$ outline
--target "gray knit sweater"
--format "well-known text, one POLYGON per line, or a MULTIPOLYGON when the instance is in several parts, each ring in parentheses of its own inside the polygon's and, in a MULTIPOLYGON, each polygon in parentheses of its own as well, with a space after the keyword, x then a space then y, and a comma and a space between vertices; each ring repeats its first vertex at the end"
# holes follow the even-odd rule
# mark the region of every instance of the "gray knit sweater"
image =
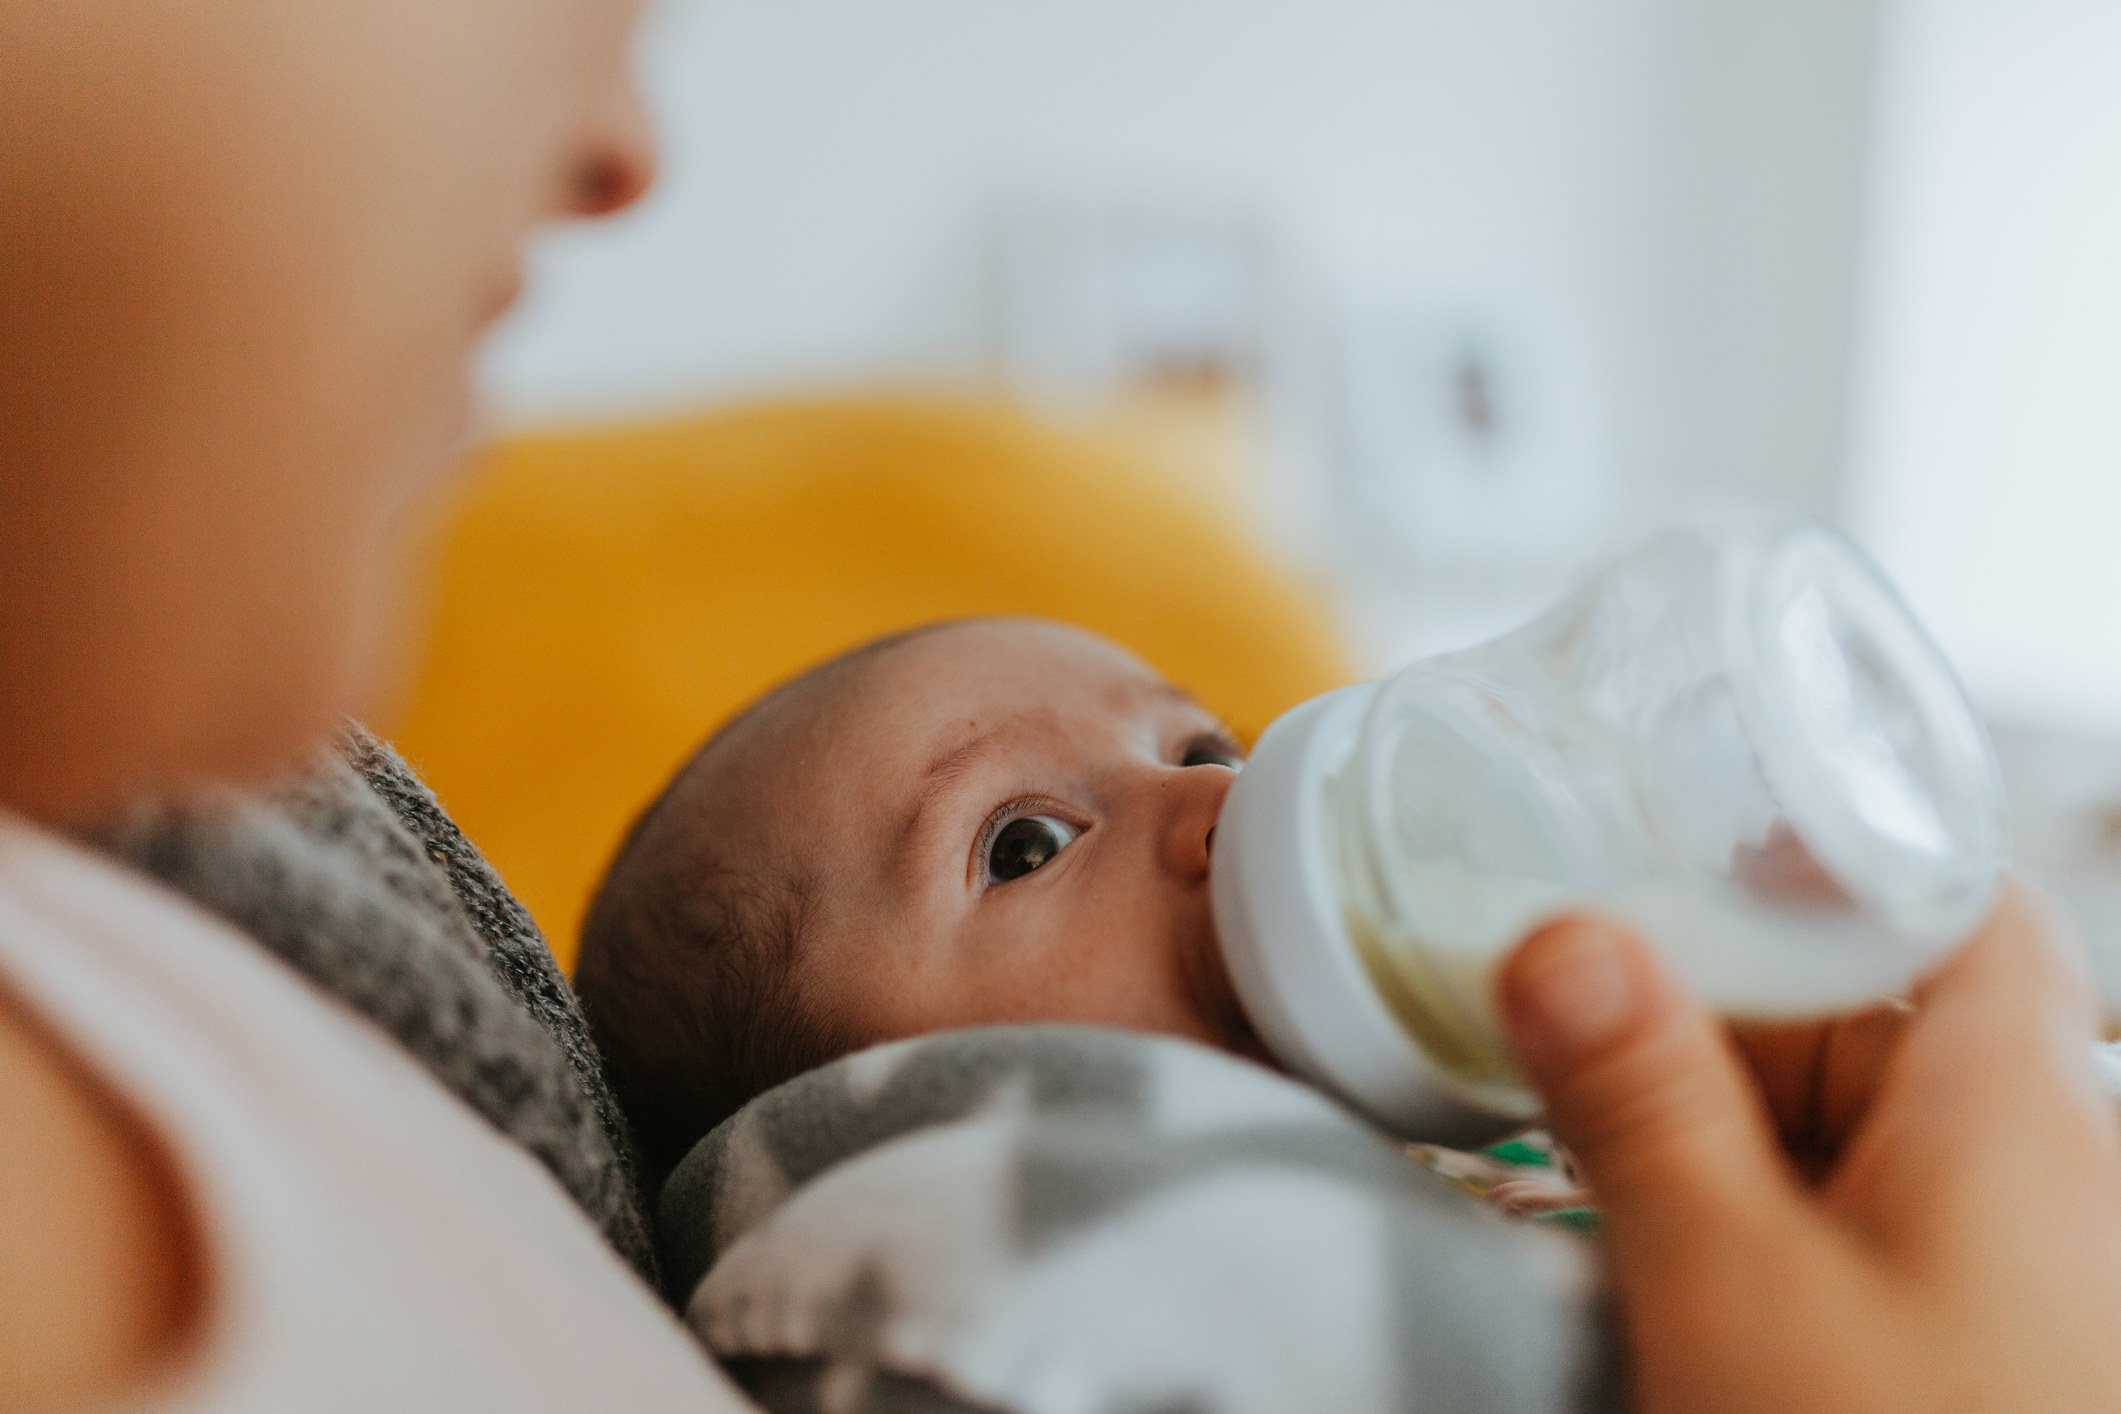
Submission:
POLYGON ((171 885, 238 926, 322 989, 389 1032, 454 1093, 547 1167, 630 1263, 653 1283, 654 1261, 635 1185, 628 1133, 571 990, 532 919, 404 761, 388 746, 350 725, 337 746, 274 789, 252 793, 223 789, 138 807, 91 841, 171 885))

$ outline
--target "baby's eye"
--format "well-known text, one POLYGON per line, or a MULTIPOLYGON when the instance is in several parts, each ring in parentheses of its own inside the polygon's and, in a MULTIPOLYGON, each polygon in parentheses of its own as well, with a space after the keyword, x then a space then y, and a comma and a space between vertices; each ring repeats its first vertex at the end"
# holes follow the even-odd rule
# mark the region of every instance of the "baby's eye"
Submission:
POLYGON ((1031 815, 1013 819, 996 832, 988 850, 987 872, 989 883, 1006 883, 1032 873, 1047 863, 1078 837, 1076 828, 1052 816, 1031 815))
POLYGON ((1179 764, 1185 768, 1206 765, 1219 765, 1234 770, 1242 769, 1244 762, 1243 752, 1231 743, 1210 739, 1192 743, 1184 753, 1179 764))

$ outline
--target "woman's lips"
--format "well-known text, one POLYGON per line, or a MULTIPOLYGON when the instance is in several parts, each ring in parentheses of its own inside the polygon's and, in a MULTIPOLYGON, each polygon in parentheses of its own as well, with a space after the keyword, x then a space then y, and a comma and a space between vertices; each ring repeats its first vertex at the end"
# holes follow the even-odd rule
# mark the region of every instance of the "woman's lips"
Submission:
POLYGON ((471 337, 460 361, 457 376, 451 390, 451 447, 458 456, 476 440, 481 428, 482 404, 475 371, 478 348, 494 326, 506 316, 520 300, 526 288, 526 277, 520 264, 512 265, 489 281, 484 295, 475 308, 471 337))

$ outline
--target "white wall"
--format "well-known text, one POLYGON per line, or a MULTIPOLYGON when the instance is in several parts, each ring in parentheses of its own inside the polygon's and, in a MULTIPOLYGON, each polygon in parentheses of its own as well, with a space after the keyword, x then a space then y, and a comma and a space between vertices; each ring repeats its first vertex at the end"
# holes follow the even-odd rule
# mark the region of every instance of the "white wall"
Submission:
POLYGON ((666 182, 645 208, 614 226, 561 236, 542 253, 533 298, 493 353, 489 379, 505 421, 547 421, 823 384, 978 378, 985 370, 982 239, 996 202, 1017 195, 1180 199, 1253 213, 1275 236, 1324 326, 1377 317, 1466 321, 1497 332, 1533 385, 1510 394, 1568 432, 1556 475, 1600 478, 1612 514, 1585 520, 1620 534, 1694 504, 1766 499, 1830 513, 1838 503, 1850 316, 1878 0, 787 0, 663 0, 642 47, 646 76, 666 131, 666 182))
POLYGON ((1853 321, 1874 116, 1881 0, 1668 0, 1658 6, 1671 88, 1661 110, 1668 165, 1661 174, 1670 246, 1648 276, 1649 296, 1673 321, 1658 367, 1671 381, 1645 397, 1640 411, 1671 439, 1660 466, 1684 496, 1688 487, 1712 500, 1767 501, 1832 515, 1842 504, 1853 321))
POLYGON ((1325 0, 1302 4, 1191 0, 665 0, 642 51, 667 138, 666 186, 624 228, 559 241, 544 268, 551 279, 493 366, 509 407, 535 412, 893 369, 964 373, 981 358, 979 242, 992 200, 1021 192, 1190 198, 1259 209, 1334 283, 1380 298, 1441 293, 1470 302, 1497 292, 1563 320, 1614 316, 1613 263, 1642 212, 1645 51, 1639 7, 1325 0))
POLYGON ((2121 237, 2121 7, 2108 0, 1905 0, 1892 13, 1876 218, 1869 264, 1855 480, 1857 520, 1984 702, 1995 713, 2032 722, 2121 731, 2121 237))

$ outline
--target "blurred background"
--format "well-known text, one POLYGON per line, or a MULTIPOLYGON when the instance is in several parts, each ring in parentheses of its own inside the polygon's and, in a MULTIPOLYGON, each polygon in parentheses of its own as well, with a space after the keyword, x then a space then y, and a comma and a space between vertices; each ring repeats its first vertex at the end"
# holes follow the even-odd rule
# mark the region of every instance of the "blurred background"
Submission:
POLYGON ((1838 521, 1886 563, 1996 723, 2021 800, 2021 842, 2072 888, 2106 890, 2121 827, 2121 657, 2108 626, 2121 581, 2121 6, 2100 0, 954 0, 656 0, 639 58, 664 137, 660 188, 620 222, 561 233, 536 251, 532 295, 492 348, 485 371, 500 448, 445 561, 441 619, 400 734, 567 948, 588 867, 667 766, 736 702, 804 661, 904 619, 999 606, 1084 618, 1194 681, 1246 731, 1307 692, 1514 626, 1611 551, 1681 514, 1734 504, 1779 506, 1838 521), (557 768, 458 702, 469 679, 550 707, 541 729, 614 742, 569 794, 540 781, 557 768), (530 678, 502 663, 576 619, 572 666, 530 678), (600 524, 621 564, 526 572, 600 524), (732 551, 687 529, 730 524, 731 485, 763 529, 732 551), (576 820, 566 865, 541 858, 528 818, 576 820), (661 716, 625 725, 610 715, 645 693, 661 716))

